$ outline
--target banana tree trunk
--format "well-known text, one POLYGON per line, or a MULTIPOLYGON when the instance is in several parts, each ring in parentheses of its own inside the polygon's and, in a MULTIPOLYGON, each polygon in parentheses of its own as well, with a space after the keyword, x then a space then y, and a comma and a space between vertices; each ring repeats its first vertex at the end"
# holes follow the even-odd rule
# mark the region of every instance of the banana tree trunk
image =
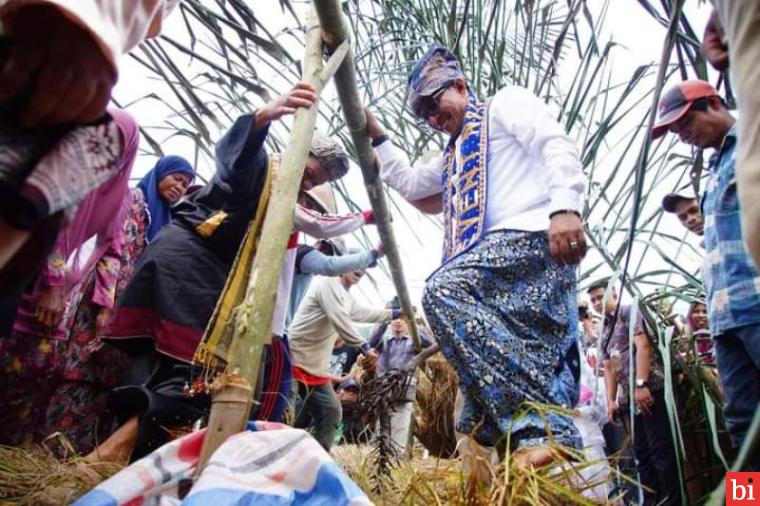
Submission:
MULTIPOLYGON (((318 108, 316 104, 308 109, 298 109, 295 114, 289 142, 283 154, 281 164, 273 183, 256 253, 252 266, 244 300, 236 312, 233 350, 227 373, 223 375, 213 396, 208 429, 196 474, 200 473, 215 450, 230 436, 244 430, 250 413, 252 401, 252 387, 256 382, 261 367, 263 348, 270 335, 272 320, 288 237, 293 229, 293 217, 302 177, 315 127, 318 108)), ((315 16, 312 11, 308 21, 302 81, 313 84, 319 94, 330 79, 347 53, 347 45, 340 47, 326 64, 322 63, 323 48, 321 32, 315 16)))
MULTIPOLYGON (((335 83, 348 128, 351 134, 372 208, 377 220, 377 228, 385 250, 393 281, 417 351, 421 351, 421 344, 397 246, 391 226, 387 202, 378 173, 375 155, 370 139, 366 132, 366 118, 362 102, 359 97, 353 56, 353 52, 349 47, 348 54, 335 75, 335 83)), ((313 0, 328 46, 335 47, 347 41, 348 31, 338 0, 313 0)))

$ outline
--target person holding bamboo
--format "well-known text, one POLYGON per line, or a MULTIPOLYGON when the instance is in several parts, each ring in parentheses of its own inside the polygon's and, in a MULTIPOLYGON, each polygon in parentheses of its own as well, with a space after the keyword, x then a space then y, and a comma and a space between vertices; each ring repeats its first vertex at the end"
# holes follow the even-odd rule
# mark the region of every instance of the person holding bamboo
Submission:
MULTIPOLYGON (((314 87, 307 83, 298 83, 289 91, 255 112, 240 116, 216 145, 215 156, 217 170, 211 181, 173 209, 173 222, 160 231, 146 249, 127 288, 119 300, 109 332, 103 339, 119 346, 132 356, 132 366, 125 385, 114 390, 115 403, 122 426, 89 455, 90 459, 122 461, 142 457, 164 442, 168 438, 167 428, 186 426, 207 412, 210 400, 207 394, 188 385, 203 369, 197 353, 207 326, 244 239, 269 199, 269 185, 276 172, 280 156, 266 153, 264 145, 271 122, 294 113, 297 108, 309 108, 318 100, 314 87)), ((337 142, 315 133, 299 190, 306 191, 320 184, 343 177, 348 169, 348 157, 337 142)), ((289 243, 297 244, 297 230, 316 237, 343 235, 363 225, 370 219, 363 212, 341 217, 328 217, 296 205, 294 220, 295 230, 289 243)), ((295 247, 287 255, 280 292, 289 296, 295 247)), ((286 304, 279 304, 272 325, 272 335, 283 336, 286 304)), ((273 338, 270 344, 287 350, 286 342, 273 338)), ((246 239, 245 245, 255 248, 255 241, 246 239)), ((243 256, 248 259, 255 250, 246 251, 243 256)))
POLYGON ((433 46, 414 66, 408 80, 409 104, 417 119, 450 138, 443 154, 426 163, 410 164, 408 156, 395 147, 376 118, 367 110, 367 128, 379 160, 380 176, 409 201, 427 213, 443 213, 445 231, 442 266, 428 278, 422 301, 426 316, 446 358, 456 369, 466 400, 456 430, 473 436, 477 442, 490 447, 508 440, 519 461, 538 466, 554 460, 548 430, 558 444, 580 449, 581 441, 570 417, 551 409, 546 422, 526 401, 572 409, 578 398, 578 326, 576 310, 576 266, 586 253, 586 242, 580 217, 586 183, 576 146, 543 102, 522 87, 509 86, 483 101, 470 88, 455 56, 443 47, 433 46), (524 416, 515 416, 526 407, 524 416))

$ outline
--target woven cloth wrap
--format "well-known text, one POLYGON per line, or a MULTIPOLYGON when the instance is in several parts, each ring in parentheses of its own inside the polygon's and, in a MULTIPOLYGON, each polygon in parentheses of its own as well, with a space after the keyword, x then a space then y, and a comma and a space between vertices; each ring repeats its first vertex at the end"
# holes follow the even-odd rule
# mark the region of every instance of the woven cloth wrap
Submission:
POLYGON ((348 172, 348 158, 341 144, 316 132, 314 132, 310 152, 319 162, 321 166, 328 174, 330 180, 333 181, 341 178, 348 172))
POLYGON ((408 79, 409 97, 409 104, 415 116, 420 116, 419 109, 421 98, 430 96, 440 89, 447 87, 457 79, 466 80, 455 55, 445 48, 437 45, 432 45, 425 54, 414 66, 408 79))

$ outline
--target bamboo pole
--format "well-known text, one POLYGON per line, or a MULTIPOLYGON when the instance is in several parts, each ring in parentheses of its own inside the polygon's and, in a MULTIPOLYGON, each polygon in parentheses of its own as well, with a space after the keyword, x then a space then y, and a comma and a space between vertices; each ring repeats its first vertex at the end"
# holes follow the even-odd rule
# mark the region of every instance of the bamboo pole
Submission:
MULTIPOLYGON (((317 118, 318 103, 308 109, 300 108, 295 112, 291 134, 278 171, 274 179, 257 249, 252 266, 244 300, 236 313, 231 358, 227 374, 223 375, 213 396, 208 428, 195 476, 203 470, 213 452, 230 436, 244 430, 251 410, 253 390, 260 370, 263 348, 271 333, 271 325, 287 240, 293 228, 293 216, 317 118)), ((347 43, 338 48, 326 64, 322 65, 323 47, 320 28, 312 9, 308 18, 303 73, 303 81, 313 85, 319 95, 349 51, 347 43)))
MULTIPOLYGON (((397 246, 390 222, 387 202, 378 173, 375 154, 365 127, 367 123, 362 101, 359 96, 354 61, 353 52, 349 47, 348 54, 335 75, 335 83, 348 128, 351 134, 372 208, 376 218, 378 232, 384 247, 394 284, 417 352, 421 351, 421 344, 397 246)), ((313 0, 325 38, 326 43, 332 48, 348 41, 348 31, 338 0, 313 0)))

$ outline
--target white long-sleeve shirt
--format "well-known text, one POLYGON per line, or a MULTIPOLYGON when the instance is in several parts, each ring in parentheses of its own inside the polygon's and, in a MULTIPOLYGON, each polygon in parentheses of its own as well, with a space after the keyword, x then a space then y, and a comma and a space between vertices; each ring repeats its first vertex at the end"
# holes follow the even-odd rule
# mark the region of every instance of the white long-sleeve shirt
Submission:
MULTIPOLYGON (((514 86, 502 88, 492 99, 489 114, 487 182, 487 198, 484 232, 507 229, 529 231, 548 230, 550 213, 561 210, 572 210, 581 213, 586 182, 576 145, 552 115, 549 107, 525 88, 514 86)), ((411 165, 406 154, 387 140, 375 148, 380 162, 380 176, 408 200, 412 201, 442 193, 443 156, 439 155, 425 163, 411 165)), ((456 140, 457 154, 462 137, 456 140)))
POLYGON ((329 364, 335 340, 338 334, 348 346, 360 347, 366 342, 358 333, 352 322, 380 323, 391 319, 392 311, 388 309, 376 309, 368 308, 356 303, 342 283, 341 278, 331 277, 318 277, 311 285, 297 312, 289 329, 289 341, 292 364, 315 376, 326 377, 330 375, 329 364))

